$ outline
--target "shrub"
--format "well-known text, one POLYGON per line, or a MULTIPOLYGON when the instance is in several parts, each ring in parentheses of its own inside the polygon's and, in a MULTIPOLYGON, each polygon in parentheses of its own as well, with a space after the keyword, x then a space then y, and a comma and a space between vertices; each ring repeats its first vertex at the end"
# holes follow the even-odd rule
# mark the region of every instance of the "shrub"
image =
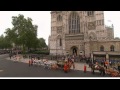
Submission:
POLYGON ((31 52, 34 54, 42 54, 49 55, 49 51, 45 50, 47 51, 37 51, 31 52))

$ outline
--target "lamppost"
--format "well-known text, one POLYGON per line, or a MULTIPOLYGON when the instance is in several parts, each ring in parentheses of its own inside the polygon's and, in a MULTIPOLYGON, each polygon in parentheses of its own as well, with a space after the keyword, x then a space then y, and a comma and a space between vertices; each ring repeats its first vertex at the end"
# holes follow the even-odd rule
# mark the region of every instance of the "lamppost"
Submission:
POLYGON ((62 51, 63 57, 64 55, 64 48, 65 50, 64 46, 62 51))
POLYGON ((84 57, 85 55, 85 40, 84 42, 84 57))

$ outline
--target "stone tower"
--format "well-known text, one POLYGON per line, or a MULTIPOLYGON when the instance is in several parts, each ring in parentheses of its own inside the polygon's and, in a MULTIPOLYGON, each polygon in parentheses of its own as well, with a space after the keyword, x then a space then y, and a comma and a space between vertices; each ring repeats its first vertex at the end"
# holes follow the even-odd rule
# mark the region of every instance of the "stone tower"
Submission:
POLYGON ((105 29, 104 20, 104 12, 102 11, 51 11, 51 35, 49 37, 49 44, 50 54, 57 55, 67 55, 65 54, 73 55, 71 54, 80 55, 89 55, 90 53, 90 41, 93 40, 93 41, 97 40, 101 38, 106 38, 108 34, 107 33, 105 29))

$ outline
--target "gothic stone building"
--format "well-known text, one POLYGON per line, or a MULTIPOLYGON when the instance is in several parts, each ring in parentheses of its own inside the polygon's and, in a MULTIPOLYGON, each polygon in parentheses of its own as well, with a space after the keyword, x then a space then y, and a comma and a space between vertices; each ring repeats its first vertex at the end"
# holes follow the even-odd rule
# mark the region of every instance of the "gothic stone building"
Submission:
POLYGON ((109 27, 106 27, 104 23, 104 11, 51 11, 51 34, 49 37, 49 44, 50 54, 55 55, 77 55, 84 55, 89 57, 89 56, 94 59, 98 57, 100 60, 100 58, 111 59, 115 57, 119 57, 120 53, 120 40, 114 39, 114 28, 113 26, 109 27))

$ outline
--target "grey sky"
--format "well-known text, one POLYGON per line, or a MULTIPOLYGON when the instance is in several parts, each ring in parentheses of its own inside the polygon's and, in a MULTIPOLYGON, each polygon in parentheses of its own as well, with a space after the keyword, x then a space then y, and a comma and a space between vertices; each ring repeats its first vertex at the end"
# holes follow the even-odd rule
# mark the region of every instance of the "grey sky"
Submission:
MULTIPOLYGON (((38 36, 39 38, 42 37, 45 39, 47 44, 48 44, 48 35, 49 37, 51 30, 50 32, 51 26, 50 27, 51 23, 50 19, 51 21, 50 11, 0 11, 0 35, 4 33, 5 31, 5 29, 13 27, 12 26, 11 22, 12 20, 12 16, 18 16, 18 14, 22 14, 26 17, 28 17, 32 18, 33 22, 33 24, 39 25, 38 26, 38 36)), ((114 25, 115 38, 116 37, 120 37, 119 30, 120 32, 120 11, 105 11, 105 22, 107 25, 111 25, 113 23, 114 25), (108 22, 106 21, 111 20, 112 22, 108 22)))

